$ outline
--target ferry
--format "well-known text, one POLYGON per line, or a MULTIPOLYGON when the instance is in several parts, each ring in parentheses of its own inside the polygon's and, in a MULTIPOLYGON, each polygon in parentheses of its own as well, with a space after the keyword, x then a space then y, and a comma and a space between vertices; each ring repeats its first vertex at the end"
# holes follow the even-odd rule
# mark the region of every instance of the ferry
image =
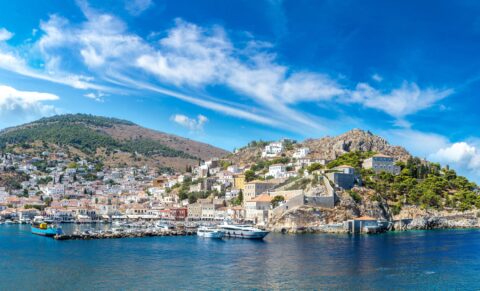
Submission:
POLYGON ((230 237, 250 239, 262 239, 269 234, 269 232, 249 225, 235 225, 224 222, 224 224, 218 226, 219 229, 223 232, 225 237, 230 237))
POLYGON ((40 221, 37 221, 31 224, 31 232, 34 234, 44 236, 52 237, 56 235, 60 235, 63 234, 61 227, 55 225, 40 221))
POLYGON ((221 230, 215 228, 211 228, 202 226, 203 227, 199 227, 197 231, 197 235, 201 237, 212 238, 220 239, 223 238, 224 234, 225 233, 221 230))

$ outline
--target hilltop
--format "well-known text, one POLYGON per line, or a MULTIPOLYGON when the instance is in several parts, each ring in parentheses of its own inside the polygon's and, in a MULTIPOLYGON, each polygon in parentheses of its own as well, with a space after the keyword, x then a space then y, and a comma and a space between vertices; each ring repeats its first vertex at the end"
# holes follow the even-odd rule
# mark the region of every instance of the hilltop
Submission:
MULTIPOLYGON (((291 141, 287 140, 285 148, 284 156, 292 156, 294 152, 297 148, 305 147, 309 148, 309 158, 323 159, 331 161, 346 153, 358 151, 363 152, 373 152, 385 154, 393 157, 398 160, 406 161, 411 155, 406 149, 400 146, 395 146, 391 145, 383 138, 368 131, 357 129, 353 129, 343 134, 333 137, 328 136, 317 139, 307 139, 302 142, 291 141)), ((259 159, 264 148, 269 142, 263 141, 252 141, 247 145, 239 149, 233 154, 227 157, 236 163, 252 163, 259 159)))
POLYGON ((118 166, 138 166, 147 165, 182 170, 188 165, 196 165, 199 161, 226 155, 227 151, 204 143, 142 127, 132 122, 120 119, 82 114, 68 114, 45 118, 15 127, 8 128, 0 131, 0 148, 10 151, 22 152, 62 150, 70 152, 81 157, 97 158, 103 160, 106 165, 118 166))

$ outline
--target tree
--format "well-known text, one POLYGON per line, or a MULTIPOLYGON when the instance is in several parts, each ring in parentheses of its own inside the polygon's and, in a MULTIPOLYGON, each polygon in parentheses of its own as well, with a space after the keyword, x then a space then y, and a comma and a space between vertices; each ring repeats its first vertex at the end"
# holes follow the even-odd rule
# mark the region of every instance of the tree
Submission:
POLYGON ((285 200, 284 196, 278 195, 276 196, 272 199, 271 203, 274 208, 278 206, 281 203, 279 202, 284 202, 285 200))
POLYGON ((307 170, 309 174, 310 174, 315 171, 323 168, 323 166, 321 164, 317 163, 313 163, 307 167, 307 170))
POLYGON ((240 190, 236 199, 234 202, 235 205, 241 205, 243 202, 243 192, 244 191, 240 190))
POLYGON ((247 170, 247 172, 246 170, 244 174, 245 176, 245 181, 248 182, 249 182, 255 179, 256 177, 255 172, 252 170, 247 170))

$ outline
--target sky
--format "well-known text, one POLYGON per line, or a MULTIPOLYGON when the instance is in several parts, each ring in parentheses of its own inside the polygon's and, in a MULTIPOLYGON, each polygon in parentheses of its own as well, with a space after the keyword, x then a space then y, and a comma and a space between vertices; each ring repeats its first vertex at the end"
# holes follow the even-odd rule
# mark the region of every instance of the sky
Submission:
POLYGON ((84 113, 127 119, 143 126, 205 142, 230 150, 244 145, 252 140, 303 139, 337 135, 354 128, 369 130, 387 139, 391 144, 404 146, 413 154, 451 167, 480 183, 480 116, 478 92, 480 88, 480 1, 338 1, 272 0, 268 1, 174 0, 89 0, 0 1, 0 129, 57 114, 84 113))

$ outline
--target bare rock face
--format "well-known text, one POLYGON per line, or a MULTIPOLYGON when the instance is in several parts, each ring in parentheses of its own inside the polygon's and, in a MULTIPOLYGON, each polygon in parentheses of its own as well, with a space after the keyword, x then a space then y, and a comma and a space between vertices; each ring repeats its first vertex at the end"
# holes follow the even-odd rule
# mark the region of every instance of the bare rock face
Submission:
POLYGON ((372 151, 392 156, 399 160, 406 160, 410 155, 404 148, 390 145, 384 138, 377 136, 368 131, 358 129, 354 129, 341 135, 334 137, 326 137, 319 139, 308 139, 303 144, 308 147, 309 147, 313 155, 319 158, 330 160, 336 159, 339 156, 352 151, 372 151))
POLYGON ((394 230, 415 230, 459 228, 476 228, 480 227, 480 213, 476 211, 461 212, 457 211, 448 211, 428 210, 413 206, 405 207, 399 214, 394 217, 395 221, 394 226, 394 230))
POLYGON ((356 188, 356 190, 362 197, 362 201, 355 202, 349 194, 345 192, 337 192, 339 201, 333 209, 318 207, 314 207, 304 206, 289 210, 279 217, 273 217, 268 226, 269 230, 295 233, 302 232, 343 232, 347 231, 343 227, 343 222, 360 216, 370 216, 379 219, 386 220, 390 220, 392 216, 388 206, 384 200, 377 201, 373 199, 373 191, 362 188, 356 188))

